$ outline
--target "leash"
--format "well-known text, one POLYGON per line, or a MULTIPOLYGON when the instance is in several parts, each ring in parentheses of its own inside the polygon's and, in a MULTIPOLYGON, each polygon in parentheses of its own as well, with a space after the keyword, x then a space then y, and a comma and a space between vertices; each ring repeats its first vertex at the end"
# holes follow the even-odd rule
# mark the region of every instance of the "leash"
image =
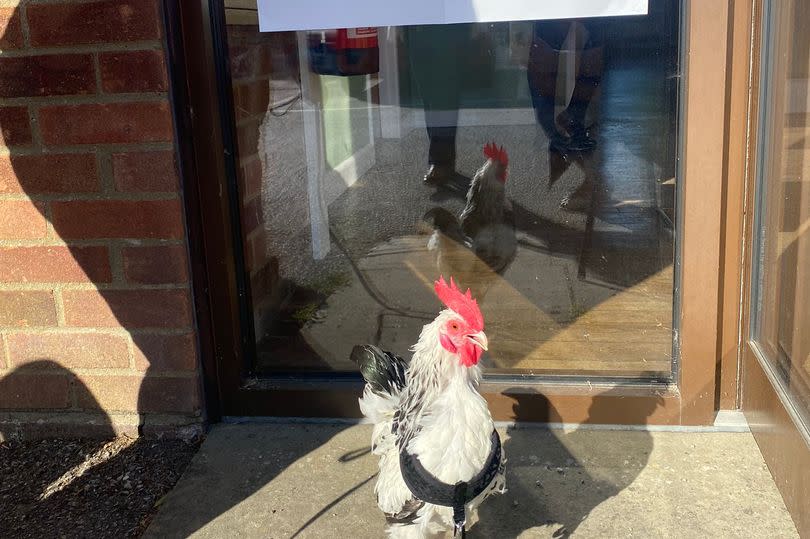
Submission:
POLYGON ((400 468, 405 483, 417 499, 433 504, 453 508, 454 537, 466 538, 466 504, 473 500, 489 486, 501 468, 502 455, 500 437, 495 429, 491 436, 491 449, 483 468, 478 474, 468 481, 461 481, 453 485, 442 482, 424 468, 418 458, 411 454, 404 448, 400 452, 400 468))

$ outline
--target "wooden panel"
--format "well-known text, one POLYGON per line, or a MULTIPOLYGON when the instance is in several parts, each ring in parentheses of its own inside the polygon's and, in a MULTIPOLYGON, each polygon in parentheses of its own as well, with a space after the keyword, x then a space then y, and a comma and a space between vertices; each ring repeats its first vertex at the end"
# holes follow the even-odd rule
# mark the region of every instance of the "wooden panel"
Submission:
POLYGON ((682 273, 681 310, 680 314, 682 419, 684 424, 709 424, 713 422, 715 407, 715 365, 718 342, 718 321, 721 213, 722 203, 726 68, 729 7, 727 0, 702 0, 689 2, 689 47, 687 81, 686 126, 683 200, 680 204, 682 235, 681 268, 682 273))
POLYGON ((718 351, 720 363, 716 400, 718 409, 735 409, 739 408, 740 317, 742 274, 742 256, 745 184, 746 180, 748 150, 747 143, 751 125, 749 111, 751 106, 749 85, 751 74, 751 22, 753 5, 751 0, 732 0, 730 4, 731 14, 728 84, 729 95, 726 112, 728 120, 726 132, 725 149, 727 156, 723 197, 721 279, 722 294, 720 308, 721 326, 720 345, 718 351))
POLYGON ((780 399, 751 349, 748 346, 745 352, 742 407, 758 445, 799 532, 800 536, 805 537, 810 535, 810 463, 810 447, 797 428, 794 421, 785 410, 785 405, 780 399))

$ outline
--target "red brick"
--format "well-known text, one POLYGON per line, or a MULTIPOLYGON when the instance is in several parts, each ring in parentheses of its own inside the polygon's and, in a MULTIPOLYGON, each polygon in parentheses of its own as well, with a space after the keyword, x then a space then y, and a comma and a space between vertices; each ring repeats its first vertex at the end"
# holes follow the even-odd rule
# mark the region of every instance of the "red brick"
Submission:
POLYGON ((248 235, 256 229, 260 227, 264 221, 262 201, 260 197, 256 197, 243 205, 241 216, 242 220, 243 234, 248 235))
POLYGON ((121 42, 159 39, 161 34, 159 14, 156 0, 115 0, 86 3, 28 4, 27 15, 32 46, 48 46, 111 42, 121 42))
POLYGON ((191 326, 191 309, 188 290, 69 290, 62 293, 67 325, 83 327, 124 327, 129 329, 146 328, 187 328, 191 326))
POLYGON ((40 372, 21 372, 17 371, 0 380, 0 409, 61 409, 68 408, 70 404, 70 377, 60 374, 51 374, 40 372))
POLYGON ((24 97, 81 94, 94 93, 96 84, 92 56, 88 54, 62 54, 58 55, 45 55, 18 57, 0 57, 0 97, 24 97))
POLYGON ((168 378, 146 376, 141 386, 140 399, 140 411, 148 413, 189 413, 199 411, 199 390, 197 378, 168 378))
POLYGON ((256 34, 254 30, 249 27, 230 26, 229 31, 229 46, 230 62, 232 79, 236 81, 242 79, 266 76, 272 74, 272 61, 277 45, 269 42, 267 37, 256 34), (247 32, 253 32, 249 39, 240 43, 234 39, 234 35, 241 27, 247 32))
POLYGON ((179 239, 183 237, 182 209, 179 200, 122 201, 96 200, 94 201, 68 201, 52 203, 52 219, 55 230, 64 239, 133 238, 179 239))
POLYGON ((250 276, 251 290, 251 298, 254 305, 258 305, 264 301, 268 296, 272 296, 278 294, 278 287, 280 282, 277 265, 272 261, 260 267, 250 276))
POLYGON ((246 201, 260 195, 263 175, 261 160, 256 156, 243 162, 240 169, 239 182, 242 198, 246 201))
POLYGON ((262 227, 253 231, 247 238, 245 251, 247 271, 251 272, 259 268, 265 263, 267 258, 266 247, 267 237, 266 232, 262 227))
POLYGON ((145 376, 81 376, 80 380, 89 390, 89 394, 83 394, 79 396, 78 404, 81 408, 98 406, 107 411, 155 412, 178 413, 198 411, 197 383, 195 378, 168 378, 145 376))
POLYGON ((122 253, 125 279, 130 283, 145 284, 157 284, 186 283, 189 279, 187 261, 187 252, 184 246, 178 245, 170 246, 128 247, 123 248, 122 253))
POLYGON ((77 395, 77 407, 84 409, 102 409, 108 412, 112 411, 135 412, 139 411, 138 403, 140 387, 144 377, 137 375, 124 375, 100 376, 80 375, 79 380, 85 390, 77 395))
POLYGON ((0 200, 0 240, 11 239, 33 239, 45 237, 47 229, 47 221, 44 215, 44 204, 23 200, 0 200))
POLYGON ((237 144, 240 160, 258 154, 259 142, 262 120, 247 120, 236 127, 237 144))
POLYGON ((23 46, 23 37, 21 31, 19 12, 16 8, 0 8, 0 49, 14 49, 23 46))
POLYGON ((167 74, 162 50, 101 53, 99 57, 102 87, 103 91, 109 93, 164 92, 168 89, 167 74))
POLYGON ((40 108, 40 125, 44 143, 51 145, 74 144, 89 144, 151 142, 168 142, 172 140, 172 122, 168 101, 140 102, 51 106, 40 108))
POLYGON ((137 334, 133 336, 135 347, 135 367, 142 371, 156 372, 167 371, 194 371, 196 367, 196 352, 194 335, 189 333, 181 335, 171 335, 137 334))
POLYGON ((10 146, 31 144, 32 138, 28 111, 26 107, 0 107, 0 145, 10 146))
POLYGON ((37 246, 35 247, 0 247, 0 282, 85 282, 106 283, 111 282, 111 272, 107 247, 85 247, 37 246))
POLYGON ((140 151, 114 154, 112 164, 116 190, 127 192, 178 192, 179 184, 174 152, 170 150, 165 151, 140 151))
POLYGON ((55 305, 52 291, 10 291, 0 291, 0 326, 24 327, 43 326, 54 326, 57 322, 55 305))
POLYGON ((69 193, 98 192, 99 186, 95 156, 91 154, 42 154, 38 155, 16 155, 0 157, 0 193, 26 193, 30 195, 48 193, 69 193))
POLYGON ((238 121, 254 116, 260 115, 262 118, 266 115, 269 103, 270 95, 270 85, 268 79, 262 79, 255 81, 248 81, 238 82, 233 85, 234 99, 234 109, 237 122, 238 121))
POLYGON ((8 335, 11 366, 17 367, 47 358, 66 368, 128 368, 129 364, 128 346, 125 337, 116 335, 77 333, 64 333, 42 334, 19 333, 8 335))

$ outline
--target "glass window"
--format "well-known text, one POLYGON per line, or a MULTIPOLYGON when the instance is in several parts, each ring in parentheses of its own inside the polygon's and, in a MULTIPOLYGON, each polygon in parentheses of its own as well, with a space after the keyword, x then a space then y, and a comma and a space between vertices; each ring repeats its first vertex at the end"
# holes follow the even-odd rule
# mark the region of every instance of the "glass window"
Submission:
POLYGON ((754 256, 755 263, 751 337, 766 364, 776 376, 810 425, 810 290, 810 84, 810 35, 805 30, 810 22, 810 4, 795 0, 766 2, 760 132, 760 161, 757 191, 754 256))
POLYGON ((259 33, 255 9, 226 9, 242 228, 256 340, 254 373, 353 372, 348 353, 356 343, 373 343, 403 356, 440 307, 431 287, 441 274, 471 288, 482 307, 491 348, 482 361, 490 373, 670 379, 673 365, 673 263, 678 123, 680 1, 651 1, 649 15, 611 18, 259 33))

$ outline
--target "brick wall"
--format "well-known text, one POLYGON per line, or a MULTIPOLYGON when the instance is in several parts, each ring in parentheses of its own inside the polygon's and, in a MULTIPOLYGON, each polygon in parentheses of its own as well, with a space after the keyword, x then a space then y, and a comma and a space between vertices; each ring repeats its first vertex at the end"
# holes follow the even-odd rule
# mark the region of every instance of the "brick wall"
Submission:
POLYGON ((94 426, 131 431, 139 424, 157 428, 198 423, 201 408, 182 203, 180 197, 158 0, 76 1, 0 1, 0 318, 0 439, 33 430, 32 424, 43 434, 92 430, 94 426))
POLYGON ((266 165, 262 163, 262 127, 267 115, 271 97, 271 83, 274 75, 273 52, 291 49, 295 51, 295 33, 259 33, 257 25, 249 24, 228 24, 227 29, 231 71, 238 159, 237 178, 241 202, 241 222, 246 268, 248 272, 256 336, 261 339, 264 329, 265 318, 270 315, 279 292, 280 282, 278 259, 269 254, 267 248, 267 236, 262 193, 263 171, 266 165))

